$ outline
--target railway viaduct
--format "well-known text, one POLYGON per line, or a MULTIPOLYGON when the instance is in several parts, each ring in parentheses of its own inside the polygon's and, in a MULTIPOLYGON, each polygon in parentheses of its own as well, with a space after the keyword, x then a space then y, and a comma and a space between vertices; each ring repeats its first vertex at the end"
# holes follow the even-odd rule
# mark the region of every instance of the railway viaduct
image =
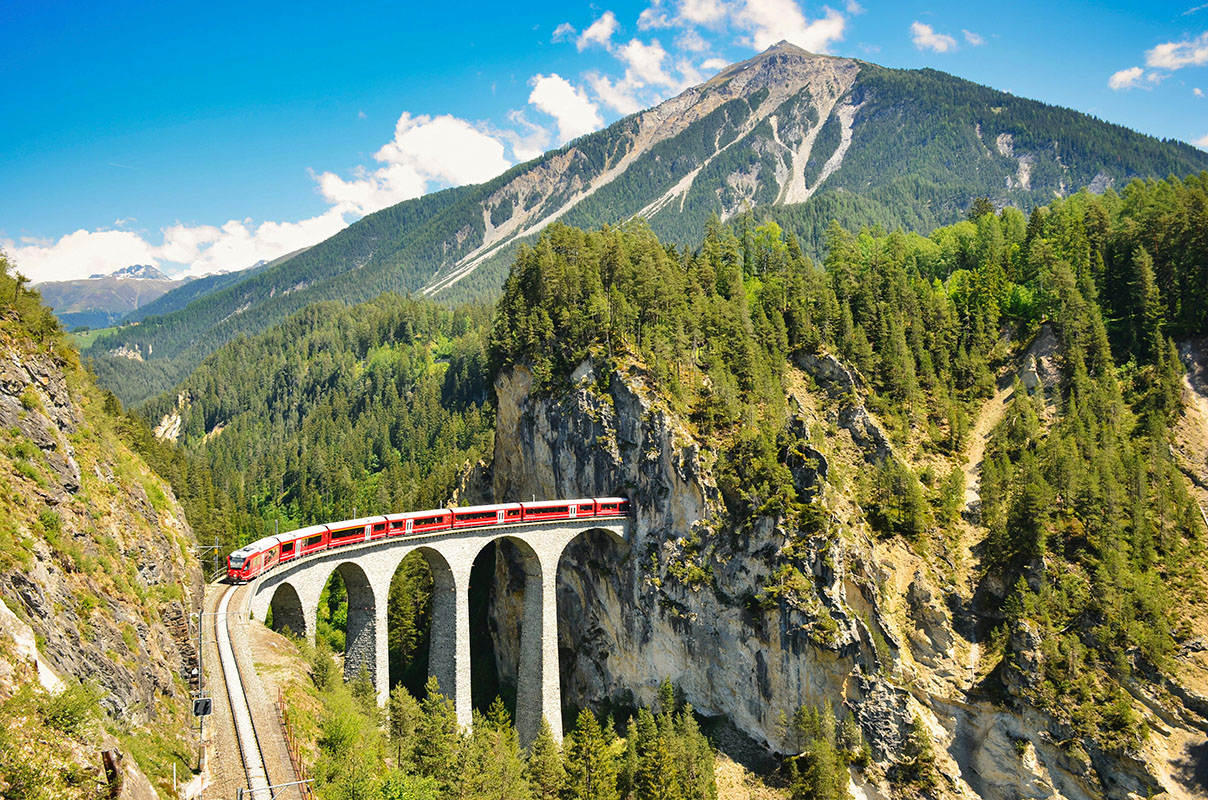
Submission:
POLYGON ((433 534, 392 537, 340 547, 292 561, 250 582, 249 601, 252 618, 263 621, 271 607, 275 627, 286 627, 314 641, 320 594, 333 572, 339 572, 348 590, 345 673, 348 678, 367 668, 382 703, 389 692, 387 644, 387 603, 390 581, 404 558, 416 551, 425 558, 434 578, 431 621, 429 674, 437 677, 442 692, 452 698, 459 722, 467 728, 471 721, 471 685, 469 607, 470 572, 476 557, 490 541, 509 540, 517 547, 525 573, 524 605, 520 628, 516 727, 523 743, 533 741, 545 716, 559 741, 562 737, 556 587, 558 565, 565 547, 579 535, 611 535, 624 542, 628 536, 628 518, 591 518, 441 531, 433 534))

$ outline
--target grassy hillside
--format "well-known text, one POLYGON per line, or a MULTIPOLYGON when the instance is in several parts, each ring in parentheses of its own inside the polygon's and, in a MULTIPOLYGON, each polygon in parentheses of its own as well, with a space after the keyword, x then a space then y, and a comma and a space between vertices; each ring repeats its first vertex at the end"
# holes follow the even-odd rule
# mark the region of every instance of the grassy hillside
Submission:
POLYGON ((201 581, 192 532, 170 485, 150 468, 136 446, 145 429, 123 414, 112 395, 99 389, 36 292, 19 288, 6 259, 0 253, 0 353, 4 363, 0 388, 0 597, 6 607, 0 637, 0 795, 16 798, 93 798, 107 782, 99 751, 116 746, 142 769, 163 795, 170 793, 173 769, 187 777, 195 753, 187 677, 194 655, 188 619, 198 605, 201 581), (43 663, 35 669, 30 659, 33 646, 43 663))

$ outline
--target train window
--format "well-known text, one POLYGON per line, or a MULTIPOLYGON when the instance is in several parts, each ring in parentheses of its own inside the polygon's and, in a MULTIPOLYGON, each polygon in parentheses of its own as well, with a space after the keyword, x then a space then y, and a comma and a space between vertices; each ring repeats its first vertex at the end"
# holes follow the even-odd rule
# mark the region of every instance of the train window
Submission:
POLYGON ((506 516, 510 518, 513 517, 519 517, 521 513, 519 509, 510 509, 506 511, 506 516))
POLYGON ((534 512, 540 514, 565 514, 569 512, 568 506, 561 506, 559 507, 545 507, 534 509, 534 512))
POLYGON ((403 528, 406 523, 402 520, 393 520, 390 524, 391 530, 398 530, 403 528))
POLYGON ((281 546, 281 555, 288 555, 293 553, 295 545, 295 542, 290 542, 286 543, 281 546))
POLYGON ((309 537, 304 541, 304 547, 310 547, 315 546, 321 543, 323 538, 321 534, 309 537))
POLYGON ((376 523, 373 527, 374 532, 385 530, 386 526, 386 523, 376 523))
POLYGON ((488 511, 484 512, 463 513, 457 514, 457 518, 462 521, 478 521, 490 519, 495 519, 497 515, 495 511, 488 511))
POLYGON ((415 520, 415 526, 427 526, 437 524, 443 521, 442 517, 436 516, 438 517, 429 517, 415 520))

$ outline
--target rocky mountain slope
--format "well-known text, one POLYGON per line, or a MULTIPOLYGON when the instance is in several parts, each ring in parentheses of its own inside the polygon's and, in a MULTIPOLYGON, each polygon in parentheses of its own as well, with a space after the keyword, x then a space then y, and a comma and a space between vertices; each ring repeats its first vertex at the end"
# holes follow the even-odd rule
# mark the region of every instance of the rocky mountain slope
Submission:
POLYGON ((209 353, 240 333, 256 333, 318 300, 366 301, 388 290, 452 299, 489 296, 497 292, 517 243, 529 240, 554 220, 591 228, 645 216, 662 239, 681 244, 698 242, 710 217, 730 218, 750 210, 777 217, 816 256, 822 249, 824 230, 833 218, 852 228, 875 224, 924 232, 960 218, 976 196, 1027 208, 1089 185, 1098 192, 1137 177, 1182 175, 1208 168, 1208 155, 1182 143, 1161 141, 1070 111, 1019 98, 933 71, 888 70, 862 61, 813 55, 784 42, 651 109, 632 115, 480 185, 446 190, 377 212, 295 258, 201 297, 188 306, 100 340, 88 350, 103 381, 128 402, 138 403, 180 381, 209 353))
MULTIPOLYGON (((1151 736, 1143 748, 1124 755, 1081 741, 1074 747, 1068 731, 1019 697, 987 697, 977 659, 977 620, 964 611, 950 565, 874 534, 863 511, 842 488, 854 473, 897 455, 874 417, 860 403, 861 379, 838 360, 830 357, 804 359, 792 374, 793 428, 808 459, 794 474, 803 489, 819 493, 839 537, 802 539, 769 516, 743 528, 717 527, 726 514, 706 443, 699 442, 636 368, 601 377, 585 362, 572 389, 559 397, 532 396, 532 375, 521 366, 502 376, 496 386, 499 409, 491 494, 500 500, 622 492, 637 501, 634 537, 627 548, 588 534, 565 555, 558 585, 565 703, 625 709, 654 698, 660 679, 670 676, 700 714, 723 717, 763 745, 781 753, 794 750, 785 722, 801 704, 852 711, 873 749, 873 765, 852 778, 855 798, 890 797, 916 715, 934 740, 941 781, 932 796, 996 798, 1129 798, 1167 791, 1171 797, 1197 797, 1206 789, 1201 761, 1208 719, 1204 682, 1208 661, 1190 650, 1181 657, 1182 682, 1163 689, 1137 681, 1132 689, 1145 708, 1151 736), (791 563, 802 578, 769 597, 768 584, 791 563)), ((515 641, 500 635, 496 645, 501 672, 515 676, 515 641)), ((516 608, 496 606, 494 631, 511 631, 516 608)), ((1019 690, 1037 677, 1025 662, 1006 682, 1019 690)), ((1030 352, 1018 374, 1045 381, 1030 352)), ((505 581, 509 569, 501 560, 496 574, 505 581)))
POLYGON ((154 797, 153 785, 168 797, 175 763, 183 779, 194 762, 195 742, 190 740, 189 675, 196 662, 189 616, 199 605, 201 577, 188 524, 170 489, 128 445, 122 428, 128 423, 110 397, 97 388, 32 292, 17 291, 5 269, 0 278, 7 299, 0 313, 0 599, 0 730, 0 795, 25 797, 94 798, 107 786, 111 797, 154 797))

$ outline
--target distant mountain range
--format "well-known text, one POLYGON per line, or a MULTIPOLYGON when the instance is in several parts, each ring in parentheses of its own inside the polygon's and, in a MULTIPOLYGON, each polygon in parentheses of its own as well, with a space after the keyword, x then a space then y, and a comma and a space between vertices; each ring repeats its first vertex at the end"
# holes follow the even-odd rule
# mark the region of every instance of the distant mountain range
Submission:
POLYGON ((69 329, 81 327, 97 328, 112 325, 133 311, 163 295, 186 281, 172 279, 155 267, 148 265, 132 265, 108 274, 95 274, 86 279, 46 282, 35 285, 47 305, 51 307, 61 323, 69 329))
POLYGON ((237 335, 259 332, 317 300, 361 302, 388 290, 423 294, 450 301, 492 297, 497 292, 515 248, 555 220, 590 228, 644 216, 661 239, 686 245, 698 242, 711 216, 727 220, 747 214, 778 219, 815 256, 822 254, 826 226, 834 219, 849 227, 878 225, 924 232, 959 219, 977 196, 1027 209, 1086 187, 1095 192, 1120 187, 1133 178, 1184 175, 1208 169, 1208 154, 1181 142, 1158 140, 1077 112, 1020 98, 932 70, 892 70, 856 60, 815 55, 783 42, 658 105, 512 169, 487 183, 437 192, 374 213, 305 252, 230 282, 215 282, 186 305, 101 338, 87 351, 101 380, 129 403, 139 403, 176 385, 209 353, 237 335))

